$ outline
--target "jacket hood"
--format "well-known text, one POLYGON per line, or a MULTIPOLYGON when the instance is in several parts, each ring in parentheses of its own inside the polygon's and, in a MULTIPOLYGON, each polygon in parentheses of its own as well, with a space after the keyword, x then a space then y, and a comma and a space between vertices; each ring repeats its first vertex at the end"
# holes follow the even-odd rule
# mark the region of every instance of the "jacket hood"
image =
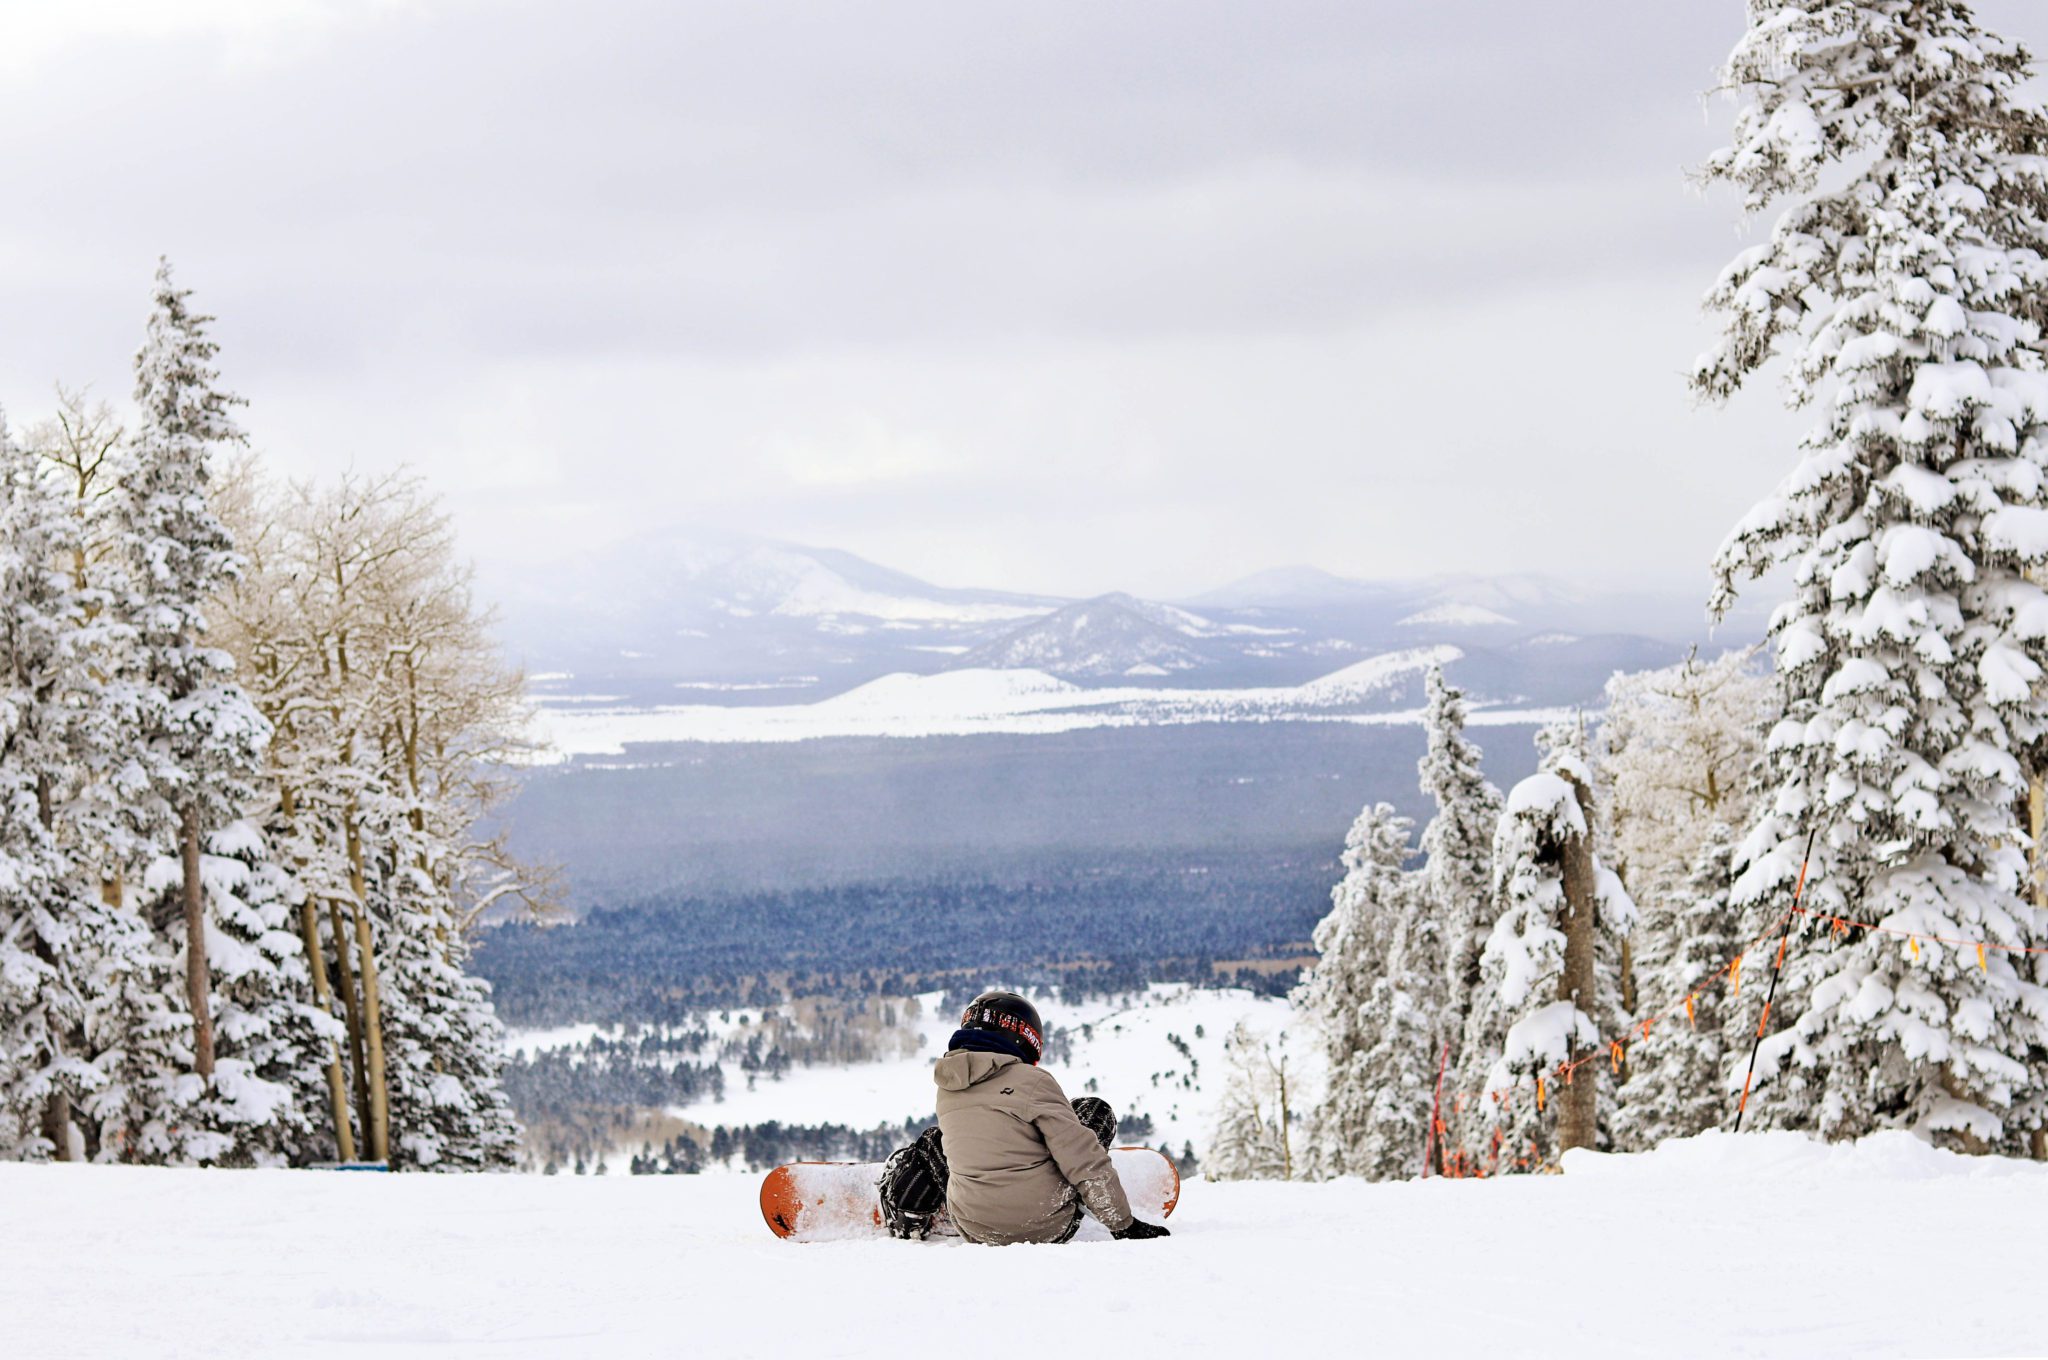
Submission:
POLYGON ((933 1079, 940 1088, 951 1091, 963 1091, 985 1080, 1007 1067, 1019 1064, 1021 1060, 1015 1055, 953 1049, 935 1062, 933 1079))

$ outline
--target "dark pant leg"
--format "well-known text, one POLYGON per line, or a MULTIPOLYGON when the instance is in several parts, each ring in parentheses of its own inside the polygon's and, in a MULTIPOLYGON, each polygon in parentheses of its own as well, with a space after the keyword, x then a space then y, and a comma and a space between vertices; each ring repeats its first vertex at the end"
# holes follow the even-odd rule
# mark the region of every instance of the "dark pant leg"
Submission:
POLYGON ((877 1190, 884 1221, 892 1237, 927 1237, 938 1212, 944 1208, 949 1175, 940 1130, 935 1126, 924 1131, 912 1144, 893 1153, 885 1164, 877 1190))
POLYGON ((1107 1150, 1113 1145, 1117 1127, 1117 1117, 1107 1102, 1091 1095, 1073 1101, 1072 1106, 1077 1117, 1096 1137, 1101 1146, 1107 1150))
MULTIPOLYGON (((1110 1148, 1114 1142, 1117 1125, 1116 1116, 1107 1102, 1091 1095, 1074 1100, 1071 1104, 1076 1116, 1095 1136, 1104 1149, 1110 1148)), ((1071 1240, 1078 1230, 1085 1216, 1083 1205, 1076 1203, 1072 1222, 1054 1242, 1061 1243, 1071 1240)))

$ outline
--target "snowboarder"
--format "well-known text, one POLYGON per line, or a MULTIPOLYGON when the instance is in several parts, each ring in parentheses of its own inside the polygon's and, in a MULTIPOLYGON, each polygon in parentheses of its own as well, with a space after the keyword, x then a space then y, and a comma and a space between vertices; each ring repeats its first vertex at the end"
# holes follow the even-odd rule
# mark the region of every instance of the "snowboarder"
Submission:
POLYGON ((964 1238, 980 1243, 1064 1242, 1075 1236, 1085 1212, 1091 1212, 1120 1240, 1169 1236, 1168 1229, 1135 1218, 1108 1154, 1116 1129, 1116 1117, 1106 1102, 1091 1096, 1069 1103, 1055 1079, 1037 1066, 1044 1049, 1044 1026, 1033 1004, 1013 992, 989 992, 975 998, 966 1009, 945 1053, 934 1066, 939 1124, 890 1157, 879 1188, 883 1212, 892 1235, 924 1237, 942 1206, 964 1238))

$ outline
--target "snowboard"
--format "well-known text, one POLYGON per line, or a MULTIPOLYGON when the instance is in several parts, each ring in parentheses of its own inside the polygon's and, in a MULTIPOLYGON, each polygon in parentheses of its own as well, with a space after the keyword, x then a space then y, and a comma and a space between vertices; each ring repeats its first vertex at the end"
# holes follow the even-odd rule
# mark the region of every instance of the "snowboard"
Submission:
MULTIPOLYGON (((799 1162, 774 1168, 764 1176, 760 1193, 761 1210, 767 1226, 777 1237, 800 1242, 887 1238, 878 1192, 883 1163, 799 1162)), ((1140 1146, 1111 1148, 1110 1158, 1136 1216, 1156 1223, 1173 1213, 1180 1194, 1180 1177, 1172 1161, 1157 1150, 1140 1146)), ((1074 1240, 1106 1239, 1110 1234, 1092 1215, 1086 1215, 1074 1240)), ((959 1238, 959 1234, 941 1210, 931 1236, 959 1238)))

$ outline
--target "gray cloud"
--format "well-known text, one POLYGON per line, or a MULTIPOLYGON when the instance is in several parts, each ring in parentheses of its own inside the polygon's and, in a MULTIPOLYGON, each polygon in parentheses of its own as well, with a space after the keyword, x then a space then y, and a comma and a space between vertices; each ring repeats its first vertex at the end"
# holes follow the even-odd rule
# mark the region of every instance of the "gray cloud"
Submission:
MULTIPOLYGON (((1715 143, 1698 95, 1743 21, 1735 0, 1393 3, 677 4, 598 0, 580 5, 470 3, 191 8, 135 31, 102 16, 70 33, 46 11, 34 58, 0 71, 0 149, 11 210, 0 216, 0 401, 31 417, 56 377, 122 394, 149 266, 166 250, 220 321, 225 365, 264 447, 291 470, 410 461, 443 486, 484 563, 675 520, 731 524, 843 545, 948 582, 1175 593, 1289 559, 1372 573, 1503 567, 1691 579, 1729 521, 1787 462, 1793 424, 1760 399, 1723 414, 1691 411, 1679 375, 1704 338, 1695 299, 1734 248, 1733 205, 1692 199, 1679 172, 1715 143), (1417 514, 1422 497, 1458 508, 1450 522, 1417 514)), ((1980 7, 2021 38, 2048 36, 2025 0, 1980 7)))

